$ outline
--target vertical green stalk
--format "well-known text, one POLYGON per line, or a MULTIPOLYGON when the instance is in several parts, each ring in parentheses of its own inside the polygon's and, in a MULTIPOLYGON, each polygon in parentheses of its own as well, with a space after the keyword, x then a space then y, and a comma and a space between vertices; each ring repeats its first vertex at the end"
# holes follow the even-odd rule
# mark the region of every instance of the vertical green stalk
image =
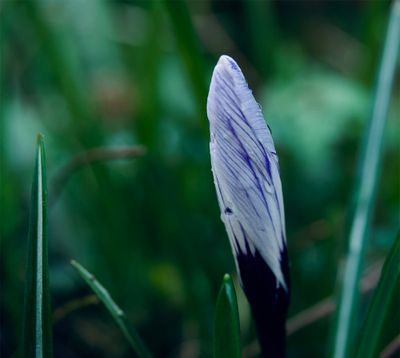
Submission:
MULTIPOLYGON (((162 14, 163 8, 159 1, 152 1, 149 5, 150 20, 148 37, 144 53, 144 62, 140 65, 146 69, 145 74, 140 80, 141 94, 140 102, 141 108, 140 118, 136 125, 138 137, 142 143, 145 143, 151 153, 156 145, 157 121, 160 111, 160 101, 156 85, 159 79, 161 53, 160 52, 160 35, 162 27, 162 14)), ((138 66, 129 63, 127 66, 133 70, 138 66)))
POLYGON ((278 28, 275 19, 273 5, 272 1, 266 0, 268 1, 244 1, 243 4, 247 22, 246 26, 249 32, 248 40, 251 47, 250 48, 252 59, 263 78, 265 78, 273 72, 275 65, 275 56, 276 39, 280 38, 278 32, 278 28))
MULTIPOLYGON (((166 8, 171 19, 171 23, 177 42, 178 48, 187 71, 196 101, 200 120, 205 116, 206 100, 208 91, 207 88, 204 64, 202 60, 203 56, 201 53, 197 37, 195 33, 191 19, 189 10, 185 1, 181 0, 167 0, 165 3, 166 8)), ((207 121, 202 120, 200 123, 203 129, 208 131, 207 126, 207 121)))
POLYGON ((214 358, 241 358, 240 328, 239 317, 237 305, 237 299, 232 279, 229 274, 225 274, 217 299, 215 318, 214 351, 214 358))
POLYGON ((52 357, 52 328, 49 285, 48 266, 47 220, 47 198, 45 158, 43 138, 39 133, 37 140, 37 151, 32 190, 32 196, 28 242, 28 246, 26 272, 25 297, 24 325, 23 346, 24 357, 52 357))
POLYGON ((376 90, 369 125, 365 133, 364 142, 360 158, 358 175, 356 180, 355 207, 350 229, 348 254, 344 270, 343 283, 338 302, 338 307, 336 319, 337 323, 334 338, 334 345, 333 356, 337 358, 348 357, 352 352, 354 337, 354 324, 357 319, 357 307, 359 300, 359 291, 358 286, 361 272, 363 256, 367 242, 369 224, 375 200, 377 183, 379 177, 383 137, 396 67, 400 44, 400 0, 395 0, 392 7, 380 66, 378 74, 376 90))

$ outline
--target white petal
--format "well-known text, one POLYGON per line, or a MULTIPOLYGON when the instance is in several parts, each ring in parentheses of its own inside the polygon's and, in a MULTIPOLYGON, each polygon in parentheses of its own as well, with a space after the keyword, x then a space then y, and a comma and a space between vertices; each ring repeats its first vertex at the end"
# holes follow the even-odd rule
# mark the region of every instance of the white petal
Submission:
POLYGON ((233 59, 227 56, 221 56, 214 70, 211 82, 207 105, 207 112, 210 124, 211 139, 210 146, 212 167, 222 219, 226 227, 234 253, 238 255, 238 251, 254 255, 257 249, 276 277, 278 283, 287 288, 281 268, 281 254, 286 246, 283 200, 278 160, 270 131, 264 120, 260 107, 254 98, 239 67, 233 59), (246 242, 251 252, 247 253, 246 242))

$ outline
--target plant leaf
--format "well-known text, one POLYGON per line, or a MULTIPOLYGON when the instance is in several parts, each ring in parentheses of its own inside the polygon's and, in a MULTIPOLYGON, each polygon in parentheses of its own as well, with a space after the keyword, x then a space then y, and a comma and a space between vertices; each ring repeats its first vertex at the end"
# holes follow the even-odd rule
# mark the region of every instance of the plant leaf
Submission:
POLYGON ((96 280, 95 276, 74 260, 71 260, 71 264, 90 287, 105 306, 113 318, 115 322, 120 329, 132 348, 140 358, 146 358, 151 357, 151 355, 138 334, 134 329, 129 329, 125 321, 125 314, 112 298, 107 290, 96 280))
POLYGON ((363 358, 374 357, 378 357, 380 346, 379 346, 381 335, 384 330, 385 322, 392 317, 389 317, 391 303, 400 296, 400 233, 396 239, 388 256, 383 267, 380 279, 369 308, 368 314, 361 333, 361 338, 357 353, 357 357, 363 358))
POLYGON ((47 200, 46 177, 45 155, 43 137, 39 134, 37 138, 37 150, 32 189, 32 198, 31 202, 27 257, 26 264, 26 277, 25 290, 23 347, 24 357, 52 357, 52 326, 50 302, 48 267, 47 217, 47 200))
POLYGON ((355 185, 354 210, 349 235, 349 248, 343 274, 343 279, 336 316, 336 324, 333 337, 333 357, 341 358, 350 356, 353 352, 356 330, 355 326, 358 316, 359 290, 359 283, 362 270, 362 265, 365 248, 367 244, 368 232, 375 202, 377 185, 379 178, 382 155, 384 129, 387 121, 387 116, 395 75, 400 45, 400 0, 394 0, 392 6, 377 79, 376 92, 373 99, 369 125, 366 129, 363 146, 359 160, 359 166, 355 185))
POLYGON ((238 316, 237 300, 235 290, 231 276, 229 274, 225 274, 223 280, 218 296, 217 300, 215 318, 214 354, 214 358, 228 358, 241 357, 240 331, 239 314, 238 316))
MULTIPOLYGON (((171 19, 171 23, 172 29, 176 38, 178 49, 187 72, 196 102, 198 111, 199 118, 204 118, 204 108, 206 104, 207 92, 207 85, 204 79, 206 78, 205 68, 202 54, 200 50, 199 41, 194 29, 191 18, 189 8, 186 1, 180 0, 168 0, 164 2, 168 14, 171 19)), ((205 121, 201 121, 200 124, 204 130, 206 130, 205 121)))

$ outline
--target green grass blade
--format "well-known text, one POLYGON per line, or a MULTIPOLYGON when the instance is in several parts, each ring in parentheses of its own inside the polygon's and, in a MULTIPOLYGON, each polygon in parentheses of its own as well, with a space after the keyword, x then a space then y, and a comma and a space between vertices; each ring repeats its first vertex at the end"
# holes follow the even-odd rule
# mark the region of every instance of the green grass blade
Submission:
POLYGON ((369 308, 368 314, 361 333, 361 338, 357 353, 357 357, 363 358, 376 357, 379 355, 380 346, 379 345, 382 333, 384 331, 385 321, 393 319, 390 315, 390 307, 392 302, 400 297, 400 233, 396 239, 388 256, 383 267, 380 279, 369 308))
POLYGON ((355 207, 349 237, 349 245, 348 254, 344 270, 343 281, 339 299, 336 320, 337 324, 334 334, 334 357, 339 358, 346 357, 351 354, 354 341, 354 324, 357 320, 357 307, 359 299, 359 293, 358 286, 361 272, 362 260, 367 240, 368 229, 376 195, 376 188, 379 175, 382 152, 382 141, 393 84, 400 43, 400 0, 395 0, 392 7, 377 82, 376 90, 370 120, 360 158, 358 174, 356 184, 355 207))
POLYGON ((120 329, 132 348, 140 358, 147 358, 152 356, 135 330, 129 329, 125 321, 125 317, 124 313, 112 298, 107 290, 96 280, 95 276, 85 269, 84 267, 74 260, 72 260, 71 264, 90 287, 105 306, 113 318, 115 322, 120 329))
POLYGON ((47 220, 47 198, 45 157, 43 138, 39 133, 37 140, 37 154, 33 180, 28 243, 28 248, 26 266, 26 274, 25 293, 23 347, 24 357, 52 357, 52 328, 49 285, 48 266, 47 220))
MULTIPOLYGON (((202 120, 205 115, 206 101, 208 90, 206 79, 205 67, 203 61, 203 56, 200 50, 199 41, 194 29, 186 1, 180 0, 168 0, 164 2, 170 18, 171 18, 171 24, 177 43, 179 51, 188 74, 196 102, 199 116, 202 120)), ((207 122, 203 120, 199 123, 204 130, 208 132, 207 122)))
POLYGON ((274 73, 276 48, 276 39, 280 38, 274 14, 274 5, 272 1, 267 1, 263 2, 259 1, 243 1, 245 19, 246 17, 246 27, 248 30, 248 40, 250 47, 251 60, 253 61, 262 77, 267 78, 274 73))
POLYGON ((215 318, 214 357, 217 358, 228 358, 241 357, 240 331, 239 314, 238 315, 237 300, 234 285, 232 280, 229 274, 225 274, 218 296, 217 300, 215 318))

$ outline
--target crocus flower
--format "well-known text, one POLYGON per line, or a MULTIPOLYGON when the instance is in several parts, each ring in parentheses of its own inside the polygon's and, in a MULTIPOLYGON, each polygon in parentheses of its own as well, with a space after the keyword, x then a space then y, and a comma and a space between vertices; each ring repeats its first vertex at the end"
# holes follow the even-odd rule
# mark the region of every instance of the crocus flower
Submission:
POLYGON ((207 110, 210 126, 210 148, 212 169, 222 220, 225 225, 231 245, 240 279, 241 284, 250 304, 257 329, 263 357, 282 357, 285 353, 285 323, 289 299, 289 281, 283 198, 278 159, 270 131, 262 115, 261 108, 255 99, 237 63, 230 56, 223 55, 219 60, 214 70, 208 95, 207 110))

